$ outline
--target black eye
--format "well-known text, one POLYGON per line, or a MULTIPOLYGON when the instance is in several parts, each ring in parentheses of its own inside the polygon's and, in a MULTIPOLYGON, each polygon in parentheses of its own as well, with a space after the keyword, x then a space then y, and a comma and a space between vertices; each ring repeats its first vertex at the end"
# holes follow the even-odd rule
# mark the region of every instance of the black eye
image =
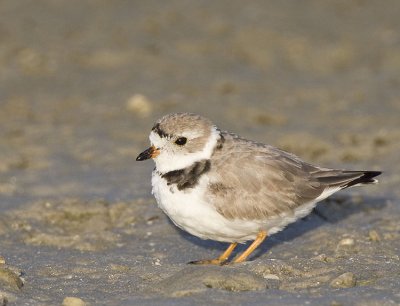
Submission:
POLYGON ((175 142, 175 144, 182 146, 182 145, 186 144, 187 140, 187 138, 185 137, 179 137, 175 142))

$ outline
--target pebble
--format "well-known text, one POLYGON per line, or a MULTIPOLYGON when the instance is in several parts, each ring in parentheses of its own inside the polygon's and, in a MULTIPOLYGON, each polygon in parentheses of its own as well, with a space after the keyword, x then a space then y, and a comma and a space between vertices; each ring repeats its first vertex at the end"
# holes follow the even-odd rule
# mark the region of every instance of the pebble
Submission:
POLYGON ((324 254, 320 254, 314 257, 314 258, 319 261, 326 263, 328 262, 328 257, 324 254))
POLYGON ((374 242, 377 242, 381 240, 380 236, 376 230, 370 230, 369 233, 369 239, 374 242))
POLYGON ((353 238, 345 238, 341 240, 340 240, 338 245, 341 246, 352 246, 356 243, 355 242, 353 238))
POLYGON ((355 275, 351 272, 347 272, 343 274, 342 274, 331 281, 330 286, 333 288, 350 288, 355 286, 356 284, 356 279, 355 275))
POLYGON ((75 297, 65 297, 62 303, 62 306, 85 306, 86 304, 82 299, 75 297))
POLYGON ((4 265, 0 267, 0 284, 2 284, 12 289, 16 289, 18 290, 22 288, 23 286, 23 281, 13 270, 8 267, 4 265))
POLYGON ((278 281, 280 280, 279 276, 278 276, 274 274, 265 274, 262 276, 266 279, 276 280, 278 281))
POLYGON ((145 96, 140 94, 136 94, 134 95, 128 99, 126 106, 128 110, 135 114, 143 117, 147 117, 152 111, 152 104, 149 99, 145 96))

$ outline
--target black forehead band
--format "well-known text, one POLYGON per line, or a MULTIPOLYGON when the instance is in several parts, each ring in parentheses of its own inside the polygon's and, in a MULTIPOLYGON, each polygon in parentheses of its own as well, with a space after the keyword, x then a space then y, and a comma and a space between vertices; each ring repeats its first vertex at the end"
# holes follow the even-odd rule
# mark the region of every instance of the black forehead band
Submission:
POLYGON ((161 128, 159 123, 157 123, 153 126, 152 131, 156 133, 162 138, 172 138, 172 135, 171 135, 167 133, 162 129, 161 128))

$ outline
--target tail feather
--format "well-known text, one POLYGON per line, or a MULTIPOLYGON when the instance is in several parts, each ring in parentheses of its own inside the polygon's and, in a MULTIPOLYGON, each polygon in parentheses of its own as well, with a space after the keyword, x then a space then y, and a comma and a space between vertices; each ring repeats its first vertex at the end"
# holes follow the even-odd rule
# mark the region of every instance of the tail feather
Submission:
POLYGON ((383 172, 377 171, 357 171, 335 170, 324 171, 318 172, 314 174, 317 180, 321 183, 325 185, 329 188, 334 188, 334 187, 342 189, 357 185, 361 185, 375 183, 378 181, 373 178, 379 175, 383 172))
POLYGON ((380 171, 362 171, 362 176, 354 180, 349 182, 345 185, 344 184, 343 188, 346 188, 357 185, 358 184, 366 184, 377 183, 378 181, 379 180, 373 178, 383 173, 380 171))

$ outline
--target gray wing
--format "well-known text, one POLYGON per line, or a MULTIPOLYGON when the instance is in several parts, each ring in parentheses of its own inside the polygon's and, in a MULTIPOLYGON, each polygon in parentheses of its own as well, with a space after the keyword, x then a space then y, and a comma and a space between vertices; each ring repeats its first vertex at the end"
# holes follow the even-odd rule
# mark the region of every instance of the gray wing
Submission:
POLYGON ((326 189, 333 188, 337 190, 351 186, 350 182, 360 179, 364 172, 335 170, 317 167, 303 161, 293 155, 273 147, 241 139, 231 134, 224 134, 225 141, 220 149, 215 151, 212 159, 209 188, 207 193, 208 201, 212 203, 220 214, 229 219, 263 219, 289 212, 302 205, 317 199, 326 189))

